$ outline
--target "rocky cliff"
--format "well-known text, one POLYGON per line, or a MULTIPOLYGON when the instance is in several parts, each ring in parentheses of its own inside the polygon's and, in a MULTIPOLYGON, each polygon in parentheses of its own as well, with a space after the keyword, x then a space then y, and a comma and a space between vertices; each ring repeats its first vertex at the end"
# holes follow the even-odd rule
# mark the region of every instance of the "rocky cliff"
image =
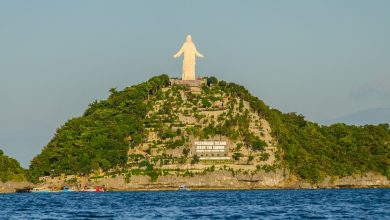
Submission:
POLYGON ((6 181, 8 182, 0 182, 0 193, 13 193, 17 191, 18 190, 29 189, 33 187, 35 185, 31 183, 26 181, 20 182, 10 181, 6 181))
POLYGON ((342 177, 327 177, 321 182, 314 184, 303 180, 285 170, 279 169, 271 172, 261 171, 254 174, 236 173, 236 174, 226 170, 219 170, 195 176, 186 176, 168 175, 159 177, 156 181, 151 181, 150 176, 133 176, 129 179, 124 176, 108 177, 97 179, 78 178, 77 183, 70 184, 69 181, 58 178, 46 178, 45 183, 39 186, 50 188, 59 188, 64 185, 90 187, 99 186, 103 186, 110 191, 127 191, 150 190, 177 190, 181 185, 185 185, 189 188, 195 190, 222 189, 296 189, 304 188, 305 189, 328 188, 357 188, 380 187, 390 187, 390 182, 385 176, 375 173, 370 172, 362 175, 357 175, 342 177))

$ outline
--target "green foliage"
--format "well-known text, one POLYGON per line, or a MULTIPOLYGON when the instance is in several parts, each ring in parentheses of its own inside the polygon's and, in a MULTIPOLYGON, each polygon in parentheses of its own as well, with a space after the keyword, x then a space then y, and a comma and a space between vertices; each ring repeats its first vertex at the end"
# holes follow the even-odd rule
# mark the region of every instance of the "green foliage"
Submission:
POLYGON ((174 149, 178 147, 183 146, 185 142, 185 137, 183 136, 182 135, 181 139, 173 141, 170 141, 166 142, 166 147, 170 149, 174 149))
POLYGON ((192 166, 193 165, 196 164, 200 162, 200 157, 198 155, 194 155, 191 161, 192 166))
POLYGON ((244 99, 240 99, 239 106, 239 111, 242 111, 244 107, 243 100, 244 99))
POLYGON ((208 87, 209 86, 214 85, 218 83, 218 79, 216 77, 210 76, 212 77, 206 77, 208 87))
POLYGON ((275 166, 267 165, 262 165, 264 166, 260 166, 262 167, 260 168, 264 170, 268 173, 272 171, 275 171, 276 169, 276 167, 275 166))
POLYGON ((13 181, 18 181, 16 182, 22 181, 26 181, 27 179, 25 170, 24 170, 16 160, 5 155, 4 156, 4 152, 0 149, 0 182, 13 181))
POLYGON ((387 167, 386 176, 389 180, 390 178, 390 166, 388 169, 387 167))
POLYGON ((145 156, 142 154, 130 154, 129 157, 130 160, 135 162, 139 162, 141 159, 145 159, 145 156))
POLYGON ((125 181, 126 183, 130 183, 131 181, 131 176, 132 176, 131 172, 127 172, 125 175, 125 181))
POLYGON ((185 157, 187 157, 190 152, 190 149, 187 147, 183 149, 183 152, 182 152, 185 157))
POLYGON ((304 120, 303 116, 290 113, 292 114, 279 114, 282 123, 275 126, 274 132, 277 136, 278 140, 284 151, 284 159, 292 171, 300 176, 313 182, 318 182, 326 176, 343 176, 350 175, 354 173, 362 174, 372 170, 386 175, 387 170, 390 165, 390 148, 384 144, 390 139, 390 130, 387 124, 378 125, 354 126, 348 126, 344 124, 336 124, 329 126, 321 126, 304 120))
POLYGON ((135 146, 141 143, 145 137, 144 126, 145 116, 151 107, 147 101, 151 96, 155 95, 161 88, 169 85, 169 78, 166 74, 152 78, 146 82, 126 88, 122 91, 110 90, 110 97, 106 100, 93 102, 81 117, 71 119, 58 129, 54 137, 41 152, 32 160, 30 168, 33 177, 52 175, 56 176, 62 173, 69 174, 87 174, 99 169, 107 170, 119 166, 124 166, 127 161, 127 153, 129 146, 135 146))
POLYGON ((243 146, 243 144, 241 143, 237 143, 236 147, 236 151, 240 151, 240 150, 243 146))
POLYGON ((176 137, 177 133, 172 130, 173 129, 168 128, 168 129, 163 130, 158 133, 160 134, 158 134, 160 138, 164 140, 167 139, 173 138, 176 137))
POLYGON ((125 181, 130 182, 131 180, 131 176, 138 176, 142 175, 145 176, 145 175, 150 177, 152 182, 155 182, 162 173, 161 170, 157 169, 153 169, 153 166, 146 166, 146 169, 131 169, 129 173, 127 173, 125 177, 125 181))
POLYGON ((234 154, 233 152, 232 158, 235 160, 240 160, 240 158, 244 155, 242 153, 236 152, 234 154))
POLYGON ((144 160, 142 161, 138 164, 139 168, 147 170, 153 170, 153 166, 154 168, 153 164, 151 164, 148 160, 144 160))
POLYGON ((176 131, 176 135, 179 136, 181 135, 182 131, 179 127, 176 131))
POLYGON ((75 176, 74 178, 68 179, 65 180, 65 183, 69 184, 73 184, 77 183, 77 179, 75 176))
MULTIPOLYGON (((283 151, 283 158, 281 158, 291 171, 299 176, 312 182, 317 182, 321 180, 326 176, 344 176, 356 173, 361 174, 370 171, 378 172, 390 178, 390 149, 389 145, 390 139, 390 130, 388 124, 357 126, 348 126, 344 124, 337 124, 329 126, 319 126, 318 124, 306 121, 303 116, 292 113, 284 114, 277 110, 268 108, 264 102, 253 96, 243 87, 234 83, 227 83, 223 81, 219 81, 219 86, 221 90, 227 93, 232 97, 239 97, 249 103, 252 110, 256 112, 261 116, 265 117, 270 124, 272 129, 272 134, 277 140, 283 151)), ((246 136, 246 142, 256 149, 261 149, 262 144, 253 142, 251 137, 246 136)))
POLYGON ((249 163, 254 160, 254 156, 253 155, 249 155, 247 160, 247 164, 251 164, 249 163))
MULTIPOLYGON (((281 159, 282 165, 288 167, 292 173, 312 182, 318 182, 326 176, 343 176, 371 171, 378 172, 390 178, 390 130, 388 124, 359 126, 348 126, 344 124, 337 124, 329 126, 322 126, 305 120, 303 116, 293 113, 284 114, 265 105, 263 101, 253 96, 243 86, 218 80, 214 77, 207 78, 207 84, 214 86, 202 88, 202 95, 190 94, 187 87, 173 86, 171 92, 176 97, 170 97, 160 89, 169 85, 169 78, 165 75, 152 78, 144 83, 126 88, 122 92, 110 88, 110 97, 106 100, 92 102, 81 117, 71 119, 58 129, 55 135, 39 155, 34 158, 30 167, 31 176, 35 177, 47 175, 72 174, 87 174, 100 169, 107 170, 126 165, 128 148, 138 146, 146 140, 147 133, 145 127, 156 129, 160 138, 165 140, 165 146, 172 149, 186 145, 185 135, 193 135, 197 137, 206 138, 217 135, 226 136, 234 140, 239 140, 254 151, 263 151, 266 144, 256 136, 248 131, 250 122, 250 112, 244 108, 244 101, 250 104, 251 110, 267 120, 270 124, 272 133, 280 150, 276 157, 281 159), (174 122, 173 103, 180 105, 183 101, 180 96, 180 90, 186 90, 188 107, 198 106, 192 111, 184 110, 183 114, 187 116, 193 114, 199 122, 204 121, 204 115, 199 113, 199 107, 211 109, 215 101, 219 99, 218 94, 225 93, 231 101, 223 106, 227 110, 221 118, 209 119, 215 122, 205 126, 198 124, 182 129, 174 130, 164 124, 174 122), (154 105, 150 100, 156 99, 164 101, 158 113, 161 118, 158 122, 145 116, 154 105), (234 114, 234 108, 238 104, 240 114, 234 114), (173 138, 177 136, 183 136, 178 140, 173 138)), ((162 172, 154 167, 156 161, 148 161, 144 156, 130 155, 130 162, 140 166, 132 170, 131 175, 149 175, 154 182, 162 172)), ((158 158, 161 164, 170 163, 177 159, 158 158)), ((233 160, 239 160, 243 155, 236 151, 233 155, 233 160)), ((260 159, 264 161, 269 158, 269 154, 261 152, 260 159)), ((199 163, 195 156, 191 160, 192 164, 199 163)), ((184 158, 178 158, 178 162, 186 161, 188 153, 184 158)), ((268 171, 276 167, 260 167, 268 171)), ((238 152, 242 145, 237 145, 238 152)))
POLYGON ((258 151, 262 151, 266 145, 267 144, 263 141, 259 139, 259 137, 252 135, 254 134, 246 133, 244 139, 245 143, 253 149, 253 150, 258 151))
POLYGON ((186 170, 183 175, 185 177, 189 176, 187 177, 193 177, 194 175, 194 173, 188 170, 186 170))
POLYGON ((203 98, 201 99, 202 107, 207 108, 211 107, 212 103, 206 98, 203 98))
POLYGON ((161 173, 160 170, 152 170, 148 172, 147 175, 150 176, 151 180, 151 182, 153 182, 157 181, 157 180, 161 173))
POLYGON ((185 164, 187 160, 187 156, 186 158, 184 155, 180 157, 178 161, 180 164, 185 164))
POLYGON ((263 152, 262 154, 261 152, 260 159, 261 161, 265 161, 269 159, 270 155, 269 153, 263 152))

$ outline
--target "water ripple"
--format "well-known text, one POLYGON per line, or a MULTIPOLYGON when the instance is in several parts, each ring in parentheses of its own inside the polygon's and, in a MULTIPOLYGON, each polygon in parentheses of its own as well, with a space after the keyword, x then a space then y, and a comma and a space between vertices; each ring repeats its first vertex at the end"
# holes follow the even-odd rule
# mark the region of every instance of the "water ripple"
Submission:
POLYGON ((80 193, 14 194, 0 194, 0 219, 390 219, 390 189, 332 189, 330 190, 253 190, 231 191, 185 191, 135 192, 80 193))

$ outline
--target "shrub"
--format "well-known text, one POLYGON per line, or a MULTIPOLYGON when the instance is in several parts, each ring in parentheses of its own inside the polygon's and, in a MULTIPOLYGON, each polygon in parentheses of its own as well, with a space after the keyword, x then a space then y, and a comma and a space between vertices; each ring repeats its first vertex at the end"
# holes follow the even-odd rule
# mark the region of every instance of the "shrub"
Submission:
POLYGON ((236 152, 234 154, 233 152, 232 158, 235 160, 240 160, 240 158, 244 155, 242 153, 236 152))

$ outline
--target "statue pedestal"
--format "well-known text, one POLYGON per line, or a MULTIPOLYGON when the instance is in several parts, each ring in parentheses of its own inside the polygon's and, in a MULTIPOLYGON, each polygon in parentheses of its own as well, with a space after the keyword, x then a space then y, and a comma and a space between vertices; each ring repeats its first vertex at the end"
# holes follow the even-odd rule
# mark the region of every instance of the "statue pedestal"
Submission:
POLYGON ((201 87, 207 83, 207 81, 206 79, 198 80, 184 80, 174 79, 170 79, 170 80, 171 85, 180 85, 184 86, 189 87, 190 91, 196 94, 200 94, 201 92, 201 87))

